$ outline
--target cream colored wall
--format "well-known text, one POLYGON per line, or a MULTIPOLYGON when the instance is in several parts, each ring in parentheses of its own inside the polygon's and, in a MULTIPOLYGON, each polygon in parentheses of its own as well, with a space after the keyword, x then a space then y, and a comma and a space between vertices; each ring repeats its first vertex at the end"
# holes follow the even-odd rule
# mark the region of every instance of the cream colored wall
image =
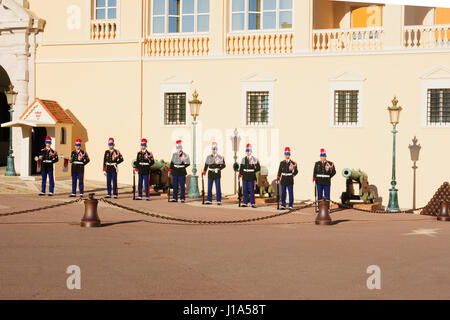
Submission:
POLYGON ((86 41, 89 34, 90 1, 88 0, 58 1, 37 0, 30 0, 30 10, 34 12, 37 16, 41 17, 46 20, 46 26, 43 35, 43 40, 48 42, 75 41, 86 41), (69 16, 77 14, 79 11, 80 17, 80 27, 75 29, 69 29, 67 26, 69 16))
MULTIPOLYGON (((337 199, 345 188, 345 182, 340 173, 344 167, 360 168, 369 174, 370 182, 378 186, 381 196, 386 200, 390 184, 392 149, 392 136, 386 108, 396 93, 404 109, 399 127, 398 144, 398 186, 400 190, 400 202, 403 207, 411 206, 412 171, 408 145, 415 134, 423 146, 418 173, 418 201, 420 205, 430 198, 440 184, 450 176, 441 174, 443 170, 435 166, 437 153, 442 160, 450 156, 450 150, 435 142, 450 140, 449 128, 433 129, 421 127, 422 101, 422 81, 419 77, 434 66, 447 63, 447 53, 433 55, 432 62, 424 55, 373 55, 369 64, 366 56, 285 58, 281 59, 257 59, 190 61, 145 62, 145 100, 144 123, 149 125, 143 130, 146 136, 158 135, 158 142, 150 138, 157 157, 168 159, 176 137, 171 136, 174 128, 159 128, 159 117, 151 117, 151 112, 159 113, 159 81, 172 73, 177 73, 193 81, 192 88, 196 88, 204 102, 200 117, 204 131, 217 128, 224 133, 226 129, 241 128, 241 78, 248 73, 259 72, 275 77, 275 108, 274 129, 280 129, 279 148, 277 152, 281 160, 283 147, 287 145, 292 148, 294 159, 300 162, 300 174, 296 181, 296 195, 301 198, 310 198, 312 187, 312 166, 318 159, 319 148, 326 147, 330 160, 335 161, 339 172, 334 181, 333 198, 337 199), (329 128, 329 78, 342 70, 355 71, 368 79, 364 82, 363 119, 363 128, 329 128), (215 75, 212 80, 211 69, 215 75)), ((225 190, 229 192, 232 188, 232 170, 230 165, 225 172, 225 190)), ((205 136, 204 147, 211 141, 205 136)), ((250 141, 257 147, 259 141, 250 141)))
MULTIPOLYGON (((418 171, 418 205, 424 204, 443 181, 450 178, 443 167, 436 166, 437 159, 449 159, 450 149, 444 145, 450 138, 449 128, 433 129, 421 128, 422 74, 434 66, 447 63, 447 54, 433 54, 433 60, 427 59, 427 55, 408 55, 372 55, 369 64, 365 56, 276 58, 272 59, 253 59, 185 61, 145 61, 143 135, 149 139, 149 147, 158 159, 169 160, 175 141, 180 135, 173 133, 182 128, 190 135, 191 127, 179 128, 160 128, 160 81, 174 73, 193 81, 191 88, 199 91, 203 104, 200 116, 199 143, 203 143, 201 150, 207 148, 212 138, 203 136, 207 130, 216 129, 224 134, 227 129, 241 128, 241 78, 247 74, 257 72, 275 77, 275 106, 274 127, 260 131, 279 130, 279 145, 276 151, 280 158, 285 145, 292 147, 293 157, 300 165, 300 174, 296 180, 296 196, 303 199, 312 197, 312 165, 318 158, 319 148, 326 147, 330 160, 335 161, 339 173, 333 183, 333 198, 337 199, 345 187, 345 182, 340 173, 344 167, 360 168, 369 174, 370 182, 378 187, 381 195, 386 200, 390 180, 392 141, 386 108, 395 93, 404 109, 399 127, 398 146, 398 183, 401 207, 410 207, 412 175, 408 146, 413 136, 417 136, 423 148, 418 171), (329 78, 345 69, 359 73, 368 79, 364 83, 363 128, 329 128, 329 78)), ((109 136, 113 136, 125 158, 119 177, 120 183, 131 183, 131 161, 137 151, 139 143, 139 101, 137 64, 128 62, 87 64, 38 64, 38 96, 50 96, 72 112, 87 130, 86 149, 92 160, 86 171, 86 179, 103 180, 101 169, 103 153, 109 136)), ((226 159, 229 165, 224 174, 224 192, 231 193, 233 179, 232 160, 228 154, 226 159)), ((186 137, 184 145, 187 152, 192 154, 190 141, 186 137)), ((259 140, 251 141, 258 157, 259 140)), ((224 149, 224 142, 220 145, 221 153, 224 149)), ((274 171, 269 176, 274 179, 274 171)), ((266 159, 260 159, 266 165, 266 159)))
MULTIPOLYGON (((62 42, 85 41, 89 40, 89 34, 90 22, 92 15, 91 0, 68 0, 60 1, 38 0, 30 0, 30 9, 38 16, 46 20, 46 26, 43 38, 44 42, 62 42), (68 28, 68 23, 74 25, 77 18, 78 12, 80 16, 80 26, 68 28)), ((120 17, 120 40, 136 40, 140 37, 141 25, 141 12, 142 0, 118 0, 119 6, 118 17, 120 17)))
POLYGON ((131 161, 139 144, 139 131, 140 115, 139 108, 140 94, 138 76, 138 64, 133 62, 107 63, 97 63, 37 64, 37 96, 42 97, 50 97, 58 102, 76 121, 71 140, 67 142, 73 147, 75 139, 79 138, 83 139, 83 147, 91 159, 91 163, 86 166, 86 179, 103 180, 102 168, 103 154, 107 147, 108 137, 115 137, 116 147, 124 154, 125 162, 120 168, 119 179, 120 183, 131 183, 131 161))
MULTIPOLYGON (((399 127, 397 172, 400 206, 410 208, 412 200, 412 171, 408 145, 415 134, 423 147, 418 165, 418 205, 424 205, 443 181, 450 178, 444 166, 436 165, 437 159, 449 159, 450 149, 446 143, 450 138, 450 128, 422 128, 422 74, 439 65, 448 67, 448 52, 389 54, 380 53, 374 54, 250 58, 252 57, 230 58, 149 59, 143 62, 144 79, 143 100, 143 136, 149 139, 149 147, 157 159, 169 160, 176 138, 183 137, 185 150, 192 156, 191 125, 179 128, 160 126, 160 82, 174 74, 177 81, 193 81, 189 89, 197 89, 203 102, 199 120, 199 162, 203 162, 202 151, 208 150, 213 135, 216 140, 236 127, 243 133, 252 131, 242 127, 242 78, 255 72, 263 77, 274 78, 274 124, 272 128, 255 129, 257 134, 279 134, 278 147, 273 152, 281 161, 283 148, 287 145, 291 147, 294 159, 300 163, 300 173, 296 180, 295 194, 298 199, 313 198, 312 168, 322 146, 326 148, 330 159, 336 163, 338 173, 333 182, 332 195, 336 201, 345 187, 345 182, 340 173, 344 167, 360 168, 368 173, 370 182, 376 185, 386 205, 390 185, 392 146, 392 138, 386 107, 396 93, 404 109, 399 127), (344 70, 360 74, 365 78, 363 97, 363 124, 361 128, 330 128, 330 78, 344 70)), ((124 154, 125 162, 120 166, 119 183, 132 183, 131 162, 139 148, 140 130, 140 82, 139 43, 65 45, 45 44, 38 46, 36 73, 38 97, 56 100, 75 117, 72 142, 79 136, 86 142, 84 146, 91 157, 91 162, 86 169, 86 179, 103 181, 102 159, 108 137, 115 137, 117 147, 124 154)), ((63 5, 55 4, 55 9, 44 0, 32 0, 31 8, 48 22, 43 41, 86 41, 88 36, 64 31, 65 22, 52 12, 64 12, 63 5)), ((401 6, 386 6, 383 11, 383 22, 385 33, 387 46, 400 47, 401 23, 404 11, 401 6)), ((121 0, 121 39, 139 38, 139 1, 126 2, 121 0)), ((309 34, 308 10, 299 12, 296 4, 295 37, 296 51, 308 48, 309 34)), ((228 17, 217 13, 211 13, 212 52, 220 52, 223 46, 220 23, 225 18, 225 31, 228 26, 228 17), (218 25, 212 25, 219 18, 218 25)), ((232 156, 228 151, 225 155, 228 166, 223 174, 224 193, 230 193, 233 189, 232 156)), ((249 140, 254 145, 256 156, 263 150, 260 140, 249 140)), ((219 1, 210 7, 216 10, 223 4, 219 1)), ((227 140, 219 145, 220 153, 224 151, 227 140)), ((263 164, 267 164, 267 157, 262 157, 263 164)), ((272 171, 269 178, 276 177, 272 171)), ((84 1, 74 0, 67 3, 84 1)))

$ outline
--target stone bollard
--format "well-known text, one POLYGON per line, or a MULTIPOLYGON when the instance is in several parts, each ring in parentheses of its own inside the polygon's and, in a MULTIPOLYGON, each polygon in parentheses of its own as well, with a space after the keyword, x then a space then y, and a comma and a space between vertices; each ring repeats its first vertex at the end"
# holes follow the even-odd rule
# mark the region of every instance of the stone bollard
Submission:
POLYGON ((316 226, 317 225, 331 225, 332 221, 332 220, 329 214, 329 210, 330 202, 325 200, 322 200, 318 202, 318 211, 319 211, 315 221, 316 226))
POLYGON ((83 227, 100 227, 101 223, 97 212, 98 200, 94 199, 94 193, 90 193, 92 194, 89 194, 89 199, 84 200, 85 204, 85 212, 80 224, 82 228, 83 227))
POLYGON ((444 201, 441 204, 440 212, 438 216, 437 215, 437 220, 442 221, 450 221, 450 218, 448 210, 448 203, 444 201))

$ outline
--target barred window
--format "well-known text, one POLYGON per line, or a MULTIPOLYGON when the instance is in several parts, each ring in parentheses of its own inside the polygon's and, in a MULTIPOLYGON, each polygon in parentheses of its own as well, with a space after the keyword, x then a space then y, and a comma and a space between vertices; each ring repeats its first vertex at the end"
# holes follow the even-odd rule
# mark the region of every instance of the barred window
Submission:
POLYGON ((186 93, 184 92, 182 93, 165 93, 164 118, 164 125, 186 125, 186 93))
POLYGON ((335 96, 334 111, 334 125, 354 125, 358 124, 358 98, 359 90, 336 90, 334 96, 335 96))
POLYGON ((265 125, 269 124, 269 91, 247 91, 247 110, 246 125, 265 125))
POLYGON ((117 0, 95 0, 95 19, 99 20, 108 19, 116 19, 117 17, 117 0))
POLYGON ((427 94, 427 124, 436 125, 446 124, 450 124, 450 88, 443 88, 441 89, 428 89, 427 94))

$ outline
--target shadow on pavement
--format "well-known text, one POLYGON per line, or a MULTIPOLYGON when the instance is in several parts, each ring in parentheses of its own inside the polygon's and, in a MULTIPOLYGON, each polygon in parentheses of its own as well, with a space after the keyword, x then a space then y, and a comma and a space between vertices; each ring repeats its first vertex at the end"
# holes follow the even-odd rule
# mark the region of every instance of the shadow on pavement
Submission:
POLYGON ((344 222, 348 222, 352 220, 349 219, 341 219, 333 221, 332 221, 331 225, 336 225, 344 222))

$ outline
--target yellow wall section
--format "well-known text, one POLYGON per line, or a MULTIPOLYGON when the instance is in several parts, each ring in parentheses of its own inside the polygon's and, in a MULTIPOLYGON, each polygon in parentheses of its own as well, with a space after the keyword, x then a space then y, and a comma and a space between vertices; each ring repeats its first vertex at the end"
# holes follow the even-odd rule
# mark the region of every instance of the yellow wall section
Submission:
POLYGON ((438 24, 450 24, 450 8, 436 8, 435 23, 438 24))
POLYGON ((352 8, 351 13, 352 28, 378 27, 382 26, 382 6, 364 6, 362 7, 356 7, 352 8))

